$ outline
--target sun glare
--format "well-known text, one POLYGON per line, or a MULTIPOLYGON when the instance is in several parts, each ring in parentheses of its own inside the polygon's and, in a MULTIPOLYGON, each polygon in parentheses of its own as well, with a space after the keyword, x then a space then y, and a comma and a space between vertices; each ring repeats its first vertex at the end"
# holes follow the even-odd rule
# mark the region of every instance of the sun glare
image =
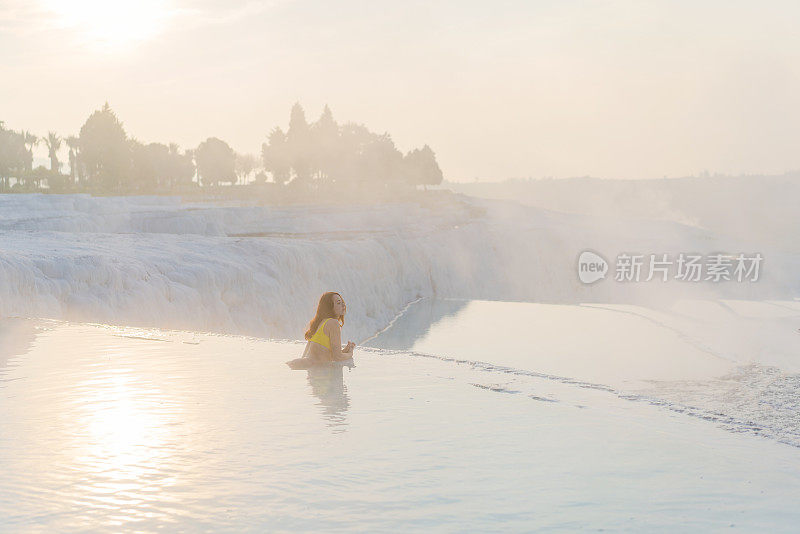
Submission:
POLYGON ((132 47, 153 37, 163 29, 170 12, 166 0, 75 0, 68 2, 56 0, 42 0, 46 10, 53 15, 55 26, 75 32, 80 40, 93 48, 101 50, 114 50, 132 47))

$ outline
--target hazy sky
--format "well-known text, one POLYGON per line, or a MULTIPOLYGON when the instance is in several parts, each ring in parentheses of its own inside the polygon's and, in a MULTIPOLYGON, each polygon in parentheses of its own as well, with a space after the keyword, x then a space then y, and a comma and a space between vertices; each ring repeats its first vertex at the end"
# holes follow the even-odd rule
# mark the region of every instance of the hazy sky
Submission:
POLYGON ((89 113, 108 100, 131 135, 142 141, 176 142, 190 148, 211 135, 221 137, 239 151, 257 153, 270 128, 287 125, 290 105, 299 100, 312 120, 327 102, 338 121, 357 121, 378 132, 389 131, 402 152, 426 143, 434 149, 447 180, 586 175, 624 178, 678 176, 704 171, 732 173, 781 172, 800 168, 800 4, 792 1, 530 1, 510 2, 360 1, 0 0, 0 117, 9 128, 75 134, 89 113))

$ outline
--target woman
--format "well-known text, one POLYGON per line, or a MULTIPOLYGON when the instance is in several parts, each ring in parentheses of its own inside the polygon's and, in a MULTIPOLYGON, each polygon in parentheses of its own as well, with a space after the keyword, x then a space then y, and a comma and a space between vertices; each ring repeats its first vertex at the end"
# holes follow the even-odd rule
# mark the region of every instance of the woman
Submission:
POLYGON ((344 324, 344 317, 346 313, 346 306, 342 296, 335 292, 326 292, 320 297, 316 314, 309 324, 304 336, 307 341, 306 348, 302 358, 286 362, 291 368, 303 368, 318 363, 348 360, 352 358, 355 343, 349 340, 344 349, 341 345, 341 328, 344 324))

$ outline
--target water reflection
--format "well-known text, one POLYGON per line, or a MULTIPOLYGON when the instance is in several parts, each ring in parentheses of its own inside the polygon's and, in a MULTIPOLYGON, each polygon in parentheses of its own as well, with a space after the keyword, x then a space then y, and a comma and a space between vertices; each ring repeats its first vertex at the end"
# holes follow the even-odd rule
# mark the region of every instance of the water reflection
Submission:
MULTIPOLYGON (((624 529, 634 515, 661 517, 665 500, 692 515, 688 519, 708 530, 719 524, 719 515, 696 505, 723 495, 725 510, 748 502, 746 530, 788 530, 799 480, 795 450, 736 434, 720 434, 714 426, 672 415, 646 403, 632 403, 601 391, 524 374, 512 376, 501 369, 457 365, 438 359, 364 353, 345 386, 341 365, 307 370, 308 389, 301 374, 284 366, 297 345, 246 338, 173 332, 152 332, 59 323, 38 333, 29 351, 11 358, 0 388, 0 532, 172 531, 189 532, 247 532, 340 530, 391 531, 419 530, 423 521, 430 530, 497 530, 499 516, 508 531, 529 531, 555 524, 576 509, 588 523, 612 509, 620 521, 609 526, 624 529), (472 386, 509 384, 524 395, 472 386), (556 404, 532 401, 527 392, 568 401, 556 404), (544 511, 538 524, 530 507, 532 492, 544 511), (611 473, 618 477, 607 484, 574 484, 575 480, 605 481, 611 473), (603 454, 592 454, 591 443, 604 443, 603 454), (696 473, 704 473, 709 484, 698 486, 696 473), (609 496, 607 487, 625 489, 609 496)), ((586 335, 597 345, 599 332, 585 332, 572 314, 535 306, 527 313, 517 304, 472 303, 453 318, 444 319, 420 343, 452 342, 451 331, 463 342, 461 348, 493 361, 504 352, 484 350, 499 344, 492 322, 503 320, 517 334, 553 313, 565 330, 586 335)), ((566 337, 549 321, 533 334, 552 331, 566 337)), ((604 323, 603 330, 616 335, 626 330, 604 323)), ((605 316, 612 311, 591 309, 580 311, 605 316)))
POLYGON ((323 418, 335 432, 342 432, 346 430, 347 418, 347 413, 350 403, 343 377, 343 367, 351 368, 355 365, 348 363, 309 367, 307 379, 313 395, 319 399, 323 418))
POLYGON ((36 337, 38 329, 37 322, 32 320, 15 318, 7 318, 0 321, 0 380, 4 376, 6 367, 12 357, 24 354, 29 350, 36 337))
POLYGON ((411 349, 419 339, 423 338, 435 325, 443 319, 457 315, 470 301, 466 300, 436 299, 425 298, 413 304, 388 328, 373 339, 364 342, 366 346, 385 349, 404 350, 411 349))
POLYGON ((82 472, 94 475, 96 482, 86 489, 90 498, 98 504, 119 505, 120 494, 129 491, 139 496, 145 494, 157 498, 159 489, 170 482, 169 477, 157 476, 169 462, 170 433, 178 422, 179 404, 166 398, 159 389, 136 376, 131 369, 108 369, 106 376, 98 377, 76 384, 75 391, 81 399, 79 410, 74 413, 74 448, 76 455, 74 461, 82 472))
POLYGON ((186 417, 184 402, 165 388, 169 383, 162 370, 167 364, 160 357, 163 353, 138 341, 124 342, 98 328, 54 324, 47 321, 4 321, 0 325, 3 359, 15 354, 0 371, 0 412, 3 418, 3 430, 0 434, 0 472, 5 473, 0 485, 0 511, 3 498, 13 498, 20 518, 41 517, 54 520, 60 516, 44 514, 45 507, 73 510, 58 519, 59 528, 46 528, 46 520, 41 531, 124 526, 136 522, 162 520, 170 514, 164 506, 165 490, 176 483, 174 475, 180 438, 176 435, 186 417), (27 354, 20 348, 28 345, 27 354))
POLYGON ((422 353, 501 365, 617 387, 629 387, 634 380, 707 379, 731 372, 731 362, 710 347, 720 346, 718 340, 712 343, 703 338, 696 321, 688 320, 677 313, 641 307, 549 304, 516 302, 431 300, 412 306, 389 328, 369 344, 381 348, 409 350, 422 353))

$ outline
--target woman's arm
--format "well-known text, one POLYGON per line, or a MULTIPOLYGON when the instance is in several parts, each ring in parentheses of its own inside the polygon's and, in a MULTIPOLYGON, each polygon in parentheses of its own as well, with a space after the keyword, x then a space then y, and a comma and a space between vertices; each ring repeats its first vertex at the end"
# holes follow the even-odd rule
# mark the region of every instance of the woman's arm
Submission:
POLYGON ((352 347, 350 347, 348 352, 342 351, 341 340, 341 328, 338 322, 334 320, 335 321, 328 321, 324 328, 330 328, 328 334, 331 345, 331 353, 333 361, 346 360, 352 358, 352 347))

